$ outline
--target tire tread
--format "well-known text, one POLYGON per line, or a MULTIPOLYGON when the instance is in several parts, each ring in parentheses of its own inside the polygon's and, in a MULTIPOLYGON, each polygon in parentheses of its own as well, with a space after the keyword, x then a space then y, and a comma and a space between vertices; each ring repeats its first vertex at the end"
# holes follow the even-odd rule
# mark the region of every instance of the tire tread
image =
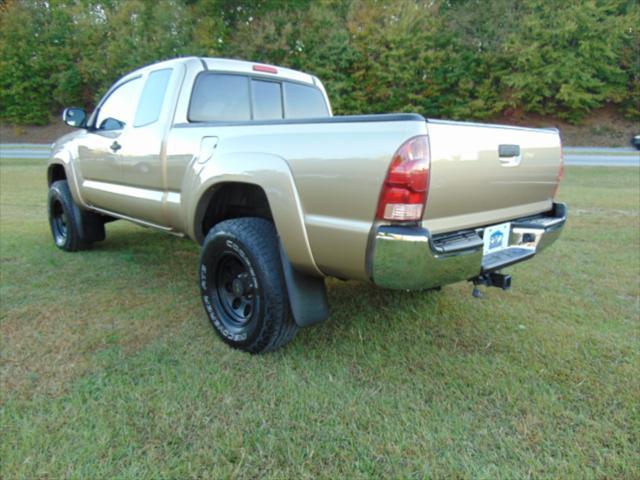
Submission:
POLYGON ((277 233, 275 227, 272 222, 257 217, 245 217, 222 221, 209 231, 203 245, 203 253, 208 242, 212 242, 214 238, 223 232, 237 238, 255 263, 254 268, 260 271, 264 279, 261 286, 264 292, 263 300, 265 305, 263 327, 250 345, 237 346, 232 340, 220 335, 223 340, 233 346, 254 353, 262 353, 274 351, 290 342, 296 335, 298 328, 292 316, 280 257, 277 233))

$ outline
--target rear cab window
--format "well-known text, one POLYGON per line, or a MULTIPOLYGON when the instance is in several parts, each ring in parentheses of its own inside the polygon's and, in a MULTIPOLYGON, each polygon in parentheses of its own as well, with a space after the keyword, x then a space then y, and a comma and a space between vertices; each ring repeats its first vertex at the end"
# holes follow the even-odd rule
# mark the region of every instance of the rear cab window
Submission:
POLYGON ((196 80, 191 98, 189 110, 189 120, 195 122, 228 121, 244 121, 251 120, 251 111, 249 85, 249 80, 247 76, 228 74, 200 74, 196 80))
POLYGON ((275 78, 265 78, 239 74, 208 72, 202 72, 196 78, 191 97, 187 119, 191 122, 236 122, 330 117, 323 93, 317 87, 275 78))
POLYGON ((290 82, 284 82, 284 93, 286 118, 294 119, 328 117, 329 113, 327 107, 324 96, 320 90, 314 87, 290 82))
POLYGON ((257 80, 251 80, 252 92, 253 116, 253 120, 283 119, 283 108, 281 86, 281 82, 276 82, 257 80))

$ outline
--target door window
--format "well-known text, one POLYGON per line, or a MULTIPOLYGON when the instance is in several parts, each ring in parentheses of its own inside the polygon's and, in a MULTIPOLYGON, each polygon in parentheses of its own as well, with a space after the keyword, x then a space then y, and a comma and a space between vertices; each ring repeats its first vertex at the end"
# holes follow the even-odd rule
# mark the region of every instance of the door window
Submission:
POLYGON ((100 130, 118 130, 122 129, 127 125, 131 124, 136 104, 138 99, 141 80, 139 77, 122 84, 112 91, 99 109, 95 125, 100 130))

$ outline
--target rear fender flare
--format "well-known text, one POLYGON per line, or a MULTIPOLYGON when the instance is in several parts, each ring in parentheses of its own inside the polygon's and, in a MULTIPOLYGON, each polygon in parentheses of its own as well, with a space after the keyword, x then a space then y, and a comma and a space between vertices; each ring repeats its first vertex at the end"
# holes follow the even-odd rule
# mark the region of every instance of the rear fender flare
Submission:
POLYGON ((191 164, 191 174, 186 174, 182 190, 183 194, 182 206, 184 217, 189 220, 186 226, 188 235, 201 243, 205 237, 200 227, 202 207, 201 203, 210 197, 211 190, 230 182, 251 184, 260 187, 266 195, 280 241, 293 268, 302 273, 313 276, 324 276, 315 263, 311 250, 304 220, 304 214, 293 176, 285 159, 275 155, 256 153, 232 153, 214 156, 215 160, 199 164, 196 158, 191 164))

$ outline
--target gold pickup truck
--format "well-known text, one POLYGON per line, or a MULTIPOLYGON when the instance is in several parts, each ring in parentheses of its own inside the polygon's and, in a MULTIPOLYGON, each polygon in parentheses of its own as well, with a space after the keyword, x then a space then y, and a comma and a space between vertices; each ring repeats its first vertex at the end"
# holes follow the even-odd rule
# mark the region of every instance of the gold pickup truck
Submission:
POLYGON ((558 238, 567 217, 566 205, 554 201, 563 170, 559 131, 433 120, 412 113, 333 117, 323 84, 314 76, 280 67, 234 60, 195 57, 170 60, 136 70, 115 83, 90 115, 77 108, 67 108, 63 120, 78 129, 55 142, 48 165, 48 216, 55 245, 66 251, 77 251, 105 238, 105 223, 119 218, 195 240, 202 246, 198 272, 203 305, 217 334, 231 346, 253 353, 271 351, 289 342, 299 329, 329 317, 324 277, 369 281, 384 288, 413 290, 429 289, 460 281, 508 289, 511 277, 500 272, 504 267, 531 258, 558 238))

